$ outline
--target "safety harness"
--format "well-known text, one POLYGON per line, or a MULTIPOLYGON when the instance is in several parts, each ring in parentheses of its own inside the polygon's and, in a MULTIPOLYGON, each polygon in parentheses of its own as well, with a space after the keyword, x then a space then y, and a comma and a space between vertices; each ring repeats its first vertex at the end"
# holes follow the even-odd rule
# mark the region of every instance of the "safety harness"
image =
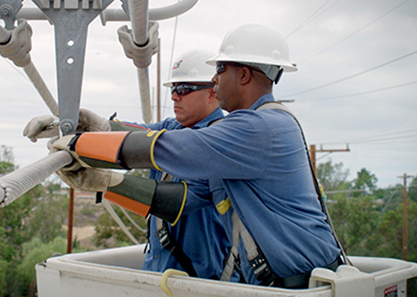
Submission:
MULTIPOLYGON (((224 269, 221 278, 224 281, 229 281, 233 273, 234 269, 240 270, 240 262, 237 247, 240 236, 247 254, 247 258, 249 262, 256 279, 266 286, 272 286, 290 288, 303 288, 307 287, 310 273, 306 273, 282 278, 275 275, 261 250, 247 230, 237 215, 235 210, 233 210, 232 220, 233 222, 233 245, 230 249, 224 265, 224 269)), ((312 165, 303 131, 298 121, 289 109, 278 102, 267 102, 257 108, 256 110, 272 109, 284 111, 293 117, 299 127, 306 150, 309 164, 315 186, 316 192, 323 212, 326 216, 326 221, 330 227, 338 247, 340 248, 342 260, 339 258, 325 268, 335 271, 340 264, 346 264, 350 263, 336 235, 334 228, 332 224, 324 202, 322 193, 312 165)), ((225 214, 231 205, 229 197, 227 198, 222 205, 217 207, 220 213, 225 214)))

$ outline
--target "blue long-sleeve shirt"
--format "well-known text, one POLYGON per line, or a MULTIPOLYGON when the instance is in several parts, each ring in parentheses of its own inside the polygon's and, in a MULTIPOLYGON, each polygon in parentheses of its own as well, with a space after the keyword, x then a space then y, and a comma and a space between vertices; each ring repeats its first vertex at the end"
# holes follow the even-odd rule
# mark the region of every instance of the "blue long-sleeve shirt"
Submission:
MULTIPOLYGON (((208 278, 219 279, 223 270, 223 262, 231 243, 228 239, 218 213, 211 200, 211 195, 207 180, 202 179, 196 180, 191 178, 185 180, 189 189, 184 212, 174 227, 168 226, 169 232, 182 248, 185 254, 189 257, 198 276, 204 278, 208 278)), ((152 215, 149 222, 150 234, 149 241, 150 247, 147 252, 142 269, 150 271, 162 272, 170 268, 181 270, 183 269, 175 257, 167 250, 162 247, 156 234, 157 230, 156 218, 152 215)), ((140 126, 154 130, 159 130, 164 129, 171 130, 186 129, 177 121, 173 118, 169 118, 161 122, 153 124, 140 124, 140 126)), ((198 129, 206 127, 213 121, 223 118, 223 112, 219 107, 209 116, 192 127, 192 129, 198 129)), ((150 178, 160 180, 163 172, 151 169, 150 178)), ((176 176, 172 181, 181 181, 176 176)))
POLYGON ((292 116, 280 110, 255 110, 259 105, 275 100, 271 94, 260 97, 248 110, 237 110, 230 113, 220 122, 207 128, 174 130, 163 133, 156 142, 154 150, 155 162, 160 168, 173 175, 183 179, 219 179, 225 193, 213 196, 215 204, 225 197, 229 197, 237 214, 265 255, 276 275, 284 277, 311 271, 316 267, 324 267, 333 262, 339 254, 339 250, 319 205, 308 161, 306 149, 298 125, 292 116))

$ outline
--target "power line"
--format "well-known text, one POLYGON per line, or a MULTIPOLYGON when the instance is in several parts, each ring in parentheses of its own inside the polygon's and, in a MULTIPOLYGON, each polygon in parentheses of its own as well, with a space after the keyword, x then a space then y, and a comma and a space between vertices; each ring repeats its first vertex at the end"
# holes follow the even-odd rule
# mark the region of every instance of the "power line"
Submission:
POLYGON ((341 0, 338 0, 330 6, 324 10, 322 12, 318 13, 324 6, 328 4, 331 0, 328 0, 322 5, 302 23, 295 29, 289 34, 285 37, 287 39, 293 34, 306 25, 315 19, 326 11, 330 8, 335 4, 341 0))
POLYGON ((408 133, 413 133, 411 132, 417 133, 417 129, 411 129, 409 130, 394 132, 386 134, 367 137, 359 138, 356 139, 343 142, 334 142, 322 143, 325 144, 331 144, 344 143, 342 144, 349 143, 353 143, 355 144, 360 143, 375 142, 391 140, 398 139, 408 138, 417 136, 417 134, 407 135, 402 136, 388 137, 388 136, 401 134, 408 133))
POLYGON ((349 35, 324 49, 306 59, 302 60, 299 64, 303 63, 330 49, 349 38, 357 34, 361 31, 365 29, 374 23, 378 21, 389 14, 397 9, 406 3, 410 1, 411 0, 407 0, 402 3, 396 6, 387 12, 377 18, 359 29, 355 31, 349 35))
POLYGON ((334 96, 322 98, 307 99, 301 100, 299 101, 315 101, 332 99, 336 99, 355 96, 366 94, 383 91, 396 88, 402 87, 410 85, 415 84, 417 83, 417 81, 413 81, 408 83, 383 88, 367 91, 357 93, 342 95, 338 96, 334 96))
POLYGON ((292 96, 301 94, 319 89, 350 79, 361 75, 372 71, 382 67, 398 61, 408 57, 417 53, 417 50, 397 58, 384 63, 374 67, 355 74, 335 81, 313 88, 305 90, 300 92, 284 95, 284 97, 290 97, 292 96))

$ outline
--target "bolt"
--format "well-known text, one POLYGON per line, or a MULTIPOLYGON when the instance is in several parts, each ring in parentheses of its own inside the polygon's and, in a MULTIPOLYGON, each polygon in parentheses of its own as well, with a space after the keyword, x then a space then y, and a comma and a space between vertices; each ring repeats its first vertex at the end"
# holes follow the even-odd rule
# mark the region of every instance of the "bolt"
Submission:
POLYGON ((66 132, 68 132, 72 130, 72 125, 68 123, 63 123, 65 124, 61 125, 61 129, 64 134, 66 134, 66 132))
POLYGON ((10 14, 10 9, 6 7, 2 9, 2 14, 5 16, 9 16, 10 14))

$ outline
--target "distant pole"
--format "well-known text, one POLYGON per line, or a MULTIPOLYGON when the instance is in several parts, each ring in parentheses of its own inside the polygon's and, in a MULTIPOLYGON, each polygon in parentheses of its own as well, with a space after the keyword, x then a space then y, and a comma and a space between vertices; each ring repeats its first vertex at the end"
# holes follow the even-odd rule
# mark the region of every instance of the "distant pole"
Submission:
POLYGON ((74 198, 74 190, 71 186, 69 194, 70 195, 68 211, 68 222, 67 241, 67 254, 73 253, 72 252, 72 244, 73 224, 73 218, 74 198))
POLYGON ((315 145, 310 145, 310 156, 313 169, 315 174, 317 175, 316 166, 316 149, 315 145))
POLYGON ((346 148, 347 149, 323 149, 321 145, 320 149, 316 149, 316 145, 312 144, 314 145, 310 145, 310 157, 313 169, 315 174, 317 175, 316 164, 316 153, 323 152, 333 153, 334 152, 350 152, 350 150, 347 143, 346 148))
POLYGON ((403 217, 402 244, 402 254, 403 260, 407 260, 407 189, 406 182, 407 178, 413 177, 404 173, 403 176, 398 176, 398 178, 403 178, 403 217))

